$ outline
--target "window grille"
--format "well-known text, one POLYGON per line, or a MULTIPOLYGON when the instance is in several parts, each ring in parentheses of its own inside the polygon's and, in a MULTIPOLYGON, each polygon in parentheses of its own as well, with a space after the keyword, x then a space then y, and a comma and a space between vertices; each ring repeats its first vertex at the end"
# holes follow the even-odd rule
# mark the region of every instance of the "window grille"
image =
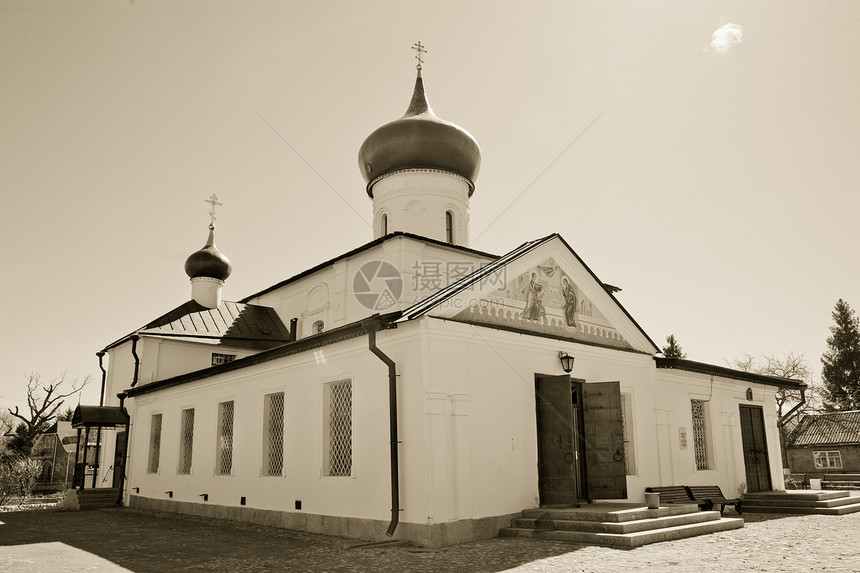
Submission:
POLYGON ((691 400, 692 424, 696 466, 696 470, 706 470, 710 469, 709 453, 706 424, 705 400, 691 400))
POLYGON ((351 476, 352 454, 352 406, 351 381, 334 382, 328 385, 329 417, 329 476, 351 476))
POLYGON ((193 438, 195 409, 183 409, 181 417, 180 454, 180 461, 178 471, 179 474, 190 474, 192 465, 193 438))
POLYGON ((216 475, 228 475, 232 474, 233 442, 234 408, 234 401, 219 403, 218 412, 218 448, 216 464, 216 475))
POLYGON ((225 354, 217 353, 212 353, 212 358, 211 365, 215 366, 231 362, 236 359, 236 355, 225 354))
POLYGON ((813 451, 815 467, 817 469, 821 469, 842 468, 841 453, 838 451, 813 451))
POLYGON ((263 474, 269 476, 278 476, 283 474, 284 426, 284 392, 265 395, 265 432, 264 437, 263 474))
POLYGON ((161 433, 162 421, 162 414, 153 414, 151 418, 151 425, 148 473, 157 473, 159 469, 161 433))
POLYGON ((314 322, 312 326, 312 330, 314 334, 318 334, 323 332, 325 327, 324 321, 320 320, 314 322))

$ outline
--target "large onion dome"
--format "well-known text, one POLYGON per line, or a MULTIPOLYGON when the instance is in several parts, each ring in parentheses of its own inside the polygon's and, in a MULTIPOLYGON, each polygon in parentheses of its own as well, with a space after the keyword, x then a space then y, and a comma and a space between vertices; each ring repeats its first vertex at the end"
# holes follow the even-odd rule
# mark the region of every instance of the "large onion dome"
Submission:
POLYGON ((214 226, 210 225, 209 237, 205 246, 188 257, 185 264, 185 272, 191 279, 203 277, 217 279, 223 281, 227 279, 232 271, 232 265, 228 258, 218 250, 214 243, 214 226))
POLYGON ((367 184, 367 192, 372 197, 372 185, 382 177, 397 171, 409 169, 436 169, 453 173, 466 179, 469 184, 469 195, 474 191, 474 182, 480 169, 481 157, 480 147, 474 137, 464 129, 435 115, 427 100, 420 69, 419 69, 411 102, 404 116, 377 129, 364 141, 359 152, 359 167, 367 184))

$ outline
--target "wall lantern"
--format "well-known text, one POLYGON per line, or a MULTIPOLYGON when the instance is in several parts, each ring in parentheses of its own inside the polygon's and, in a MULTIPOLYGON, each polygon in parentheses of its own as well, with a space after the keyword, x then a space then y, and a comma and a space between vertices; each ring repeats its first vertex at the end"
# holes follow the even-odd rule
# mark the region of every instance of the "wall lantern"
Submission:
POLYGON ((564 352, 559 352, 559 359, 561 363, 562 368, 565 373, 570 373, 572 370, 575 358, 571 356, 564 352))

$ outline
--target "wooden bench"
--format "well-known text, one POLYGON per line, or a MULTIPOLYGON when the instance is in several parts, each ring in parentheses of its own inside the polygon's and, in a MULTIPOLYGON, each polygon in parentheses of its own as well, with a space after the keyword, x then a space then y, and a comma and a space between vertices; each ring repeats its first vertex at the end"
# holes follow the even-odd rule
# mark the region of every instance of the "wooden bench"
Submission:
POLYGON ((785 483, 786 489, 809 489, 809 482, 806 473, 790 473, 786 475, 785 483))
POLYGON ((660 486, 656 487, 646 487, 646 492, 660 494, 660 504, 694 504, 698 505, 700 509, 704 509, 708 503, 704 501, 701 502, 694 500, 686 486, 660 486))
POLYGON ((825 474, 822 479, 822 489, 860 489, 860 474, 825 474))
POLYGON ((720 513, 722 514, 727 505, 732 505, 737 513, 741 515, 741 500, 738 498, 726 498, 719 487, 715 485, 713 486, 691 486, 687 487, 691 497, 699 503, 706 502, 705 510, 712 510, 716 504, 720 505, 720 513))

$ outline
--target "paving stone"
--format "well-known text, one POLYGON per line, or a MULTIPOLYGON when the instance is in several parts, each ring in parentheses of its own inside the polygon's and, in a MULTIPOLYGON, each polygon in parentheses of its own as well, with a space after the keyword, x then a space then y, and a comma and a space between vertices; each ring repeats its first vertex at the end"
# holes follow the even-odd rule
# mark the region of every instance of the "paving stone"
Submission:
POLYGON ((860 513, 841 516, 756 514, 745 516, 745 528, 625 550, 519 538, 499 538, 439 548, 419 548, 400 542, 368 543, 356 540, 225 520, 117 508, 92 511, 33 511, 0 513, 0 572, 33 573, 45 571, 126 570, 137 572, 202 571, 259 572, 263 571, 342 572, 491 572, 514 571, 519 573, 648 571, 698 573, 717 571, 804 572, 860 572, 860 513), (68 555, 60 569, 54 568, 60 554, 68 555), (57 556, 51 557, 51 547, 57 547, 57 556), (95 562, 103 566, 91 569, 95 562))

